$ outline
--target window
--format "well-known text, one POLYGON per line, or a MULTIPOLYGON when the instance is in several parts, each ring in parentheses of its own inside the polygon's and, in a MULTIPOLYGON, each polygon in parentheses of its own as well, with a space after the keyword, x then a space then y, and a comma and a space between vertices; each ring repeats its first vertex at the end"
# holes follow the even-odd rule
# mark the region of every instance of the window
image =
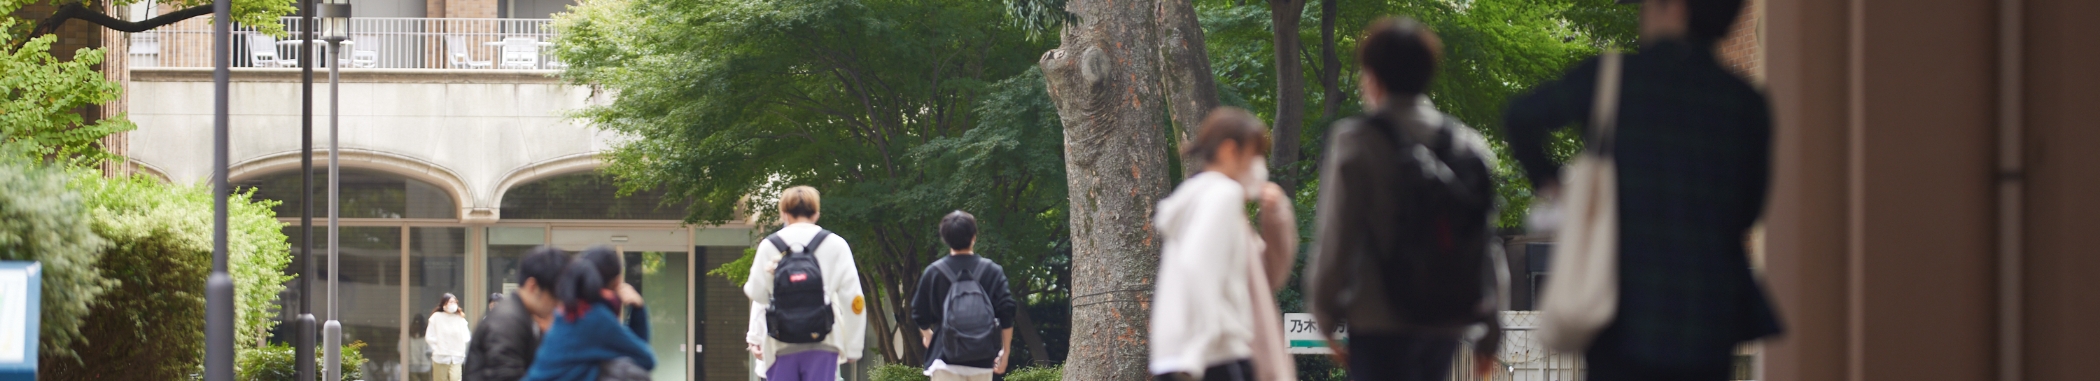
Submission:
MULTIPOLYGON (((457 218, 458 209, 451 196, 446 190, 430 183, 380 171, 343 168, 339 191, 340 204, 338 214, 339 218, 427 218, 448 219, 457 218)), ((243 191, 254 190, 254 198, 276 200, 281 202, 274 210, 277 216, 297 218, 301 215, 301 200, 298 196, 302 181, 299 170, 294 169, 238 182, 233 185, 243 191)), ((313 216, 318 220, 326 217, 327 185, 328 176, 324 168, 316 168, 313 183, 313 216)))
POLYGON ((619 196, 619 186, 611 176, 596 171, 558 176, 517 186, 506 192, 501 203, 502 218, 531 220, 550 219, 631 220, 683 220, 688 202, 678 202, 667 206, 663 201, 670 196, 661 188, 638 191, 625 196, 619 196))

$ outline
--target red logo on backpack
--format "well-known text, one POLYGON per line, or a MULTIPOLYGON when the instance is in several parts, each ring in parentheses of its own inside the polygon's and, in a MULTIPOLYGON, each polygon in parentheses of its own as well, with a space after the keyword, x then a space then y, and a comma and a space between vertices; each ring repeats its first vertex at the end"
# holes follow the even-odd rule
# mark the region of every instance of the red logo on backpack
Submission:
POLYGON ((789 282, 799 282, 803 281, 807 279, 807 274, 803 273, 797 273, 789 275, 789 282))

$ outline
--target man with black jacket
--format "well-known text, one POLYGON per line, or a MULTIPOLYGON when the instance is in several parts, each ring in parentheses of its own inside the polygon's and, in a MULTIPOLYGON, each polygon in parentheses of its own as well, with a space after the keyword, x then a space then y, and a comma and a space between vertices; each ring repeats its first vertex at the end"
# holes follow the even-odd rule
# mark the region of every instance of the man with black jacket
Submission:
POLYGON ((558 303, 551 288, 568 260, 568 255, 553 247, 542 246, 534 249, 521 259, 516 277, 519 288, 489 310, 483 318, 482 323, 473 330, 461 378, 466 381, 513 381, 523 378, 532 364, 542 336, 552 323, 552 314, 558 303))
POLYGON ((931 265, 923 272, 911 304, 911 315, 921 334, 922 342, 928 349, 925 375, 936 381, 990 381, 994 374, 1004 374, 1009 356, 1017 304, 1012 298, 1001 266, 988 259, 974 255, 973 248, 976 237, 976 219, 967 212, 955 211, 943 218, 939 226, 939 234, 951 250, 951 254, 931 265), (951 337, 939 337, 947 308, 946 304, 952 286, 951 276, 961 280, 962 275, 954 274, 970 274, 988 299, 998 328, 998 353, 944 353, 943 340, 956 340, 951 337))

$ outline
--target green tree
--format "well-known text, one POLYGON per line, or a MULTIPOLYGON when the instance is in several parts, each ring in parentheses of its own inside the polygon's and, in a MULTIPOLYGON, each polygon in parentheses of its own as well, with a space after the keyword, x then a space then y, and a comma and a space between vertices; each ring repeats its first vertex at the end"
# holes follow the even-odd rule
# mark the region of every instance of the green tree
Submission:
POLYGON ((0 159, 0 260, 40 262, 42 285, 38 353, 44 356, 73 359, 78 357, 71 346, 83 340, 82 322, 88 314, 93 300, 117 283, 98 274, 94 266, 110 243, 92 231, 92 217, 87 203, 79 193, 68 188, 69 174, 62 170, 21 164, 0 159))
MULTIPOLYGON (((1022 74, 1045 47, 1001 19, 1005 11, 999 3, 964 0, 793 0, 766 2, 593 0, 556 17, 558 56, 572 65, 564 77, 617 95, 611 102, 578 112, 577 116, 601 128, 633 136, 610 153, 608 171, 620 178, 626 192, 663 186, 673 199, 692 201, 688 221, 705 224, 731 220, 743 209, 769 224, 775 217, 772 195, 789 185, 811 185, 823 192, 823 225, 852 242, 865 290, 877 302, 869 316, 875 330, 918 342, 918 333, 908 321, 908 301, 922 268, 945 253, 935 236, 935 221, 950 209, 968 209, 992 225, 985 228, 987 255, 1025 276, 1040 256, 1052 255, 1064 228, 1058 223, 1063 197, 1061 159, 1051 142, 1063 140, 1058 132, 1026 130, 1041 123, 992 123, 986 108, 1005 113, 1021 98, 1001 89, 1025 85, 999 81, 1022 74)), ((917 362, 922 350, 916 346, 895 347, 871 341, 890 361, 917 362)))

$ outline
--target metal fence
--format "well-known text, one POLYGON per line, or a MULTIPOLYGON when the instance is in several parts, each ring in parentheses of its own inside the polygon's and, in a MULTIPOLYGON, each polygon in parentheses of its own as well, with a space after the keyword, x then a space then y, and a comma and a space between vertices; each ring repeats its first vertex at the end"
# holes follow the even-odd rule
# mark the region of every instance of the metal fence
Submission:
MULTIPOLYGON (((1581 379, 1583 364, 1579 354, 1557 352, 1547 348, 1536 334, 1537 316, 1536 311, 1506 311, 1501 315, 1505 326, 1500 350, 1497 356, 1498 368, 1485 377, 1472 373, 1474 363, 1472 355, 1455 356, 1450 380, 1457 381, 1573 381, 1581 379)), ((1472 350, 1469 344, 1459 350, 1461 354, 1469 354, 1472 350)))
MULTIPOLYGON (((389 18, 353 18, 350 39, 337 59, 328 60, 325 43, 316 47, 317 67, 337 64, 349 68, 473 69, 551 70, 564 67, 550 55, 553 35, 547 19, 389 18)), ((212 67, 211 19, 199 17, 131 35, 130 59, 132 67, 212 67)), ((234 67, 297 67, 303 28, 298 17, 281 18, 286 32, 282 37, 259 33, 252 26, 235 24, 231 56, 234 67)))

